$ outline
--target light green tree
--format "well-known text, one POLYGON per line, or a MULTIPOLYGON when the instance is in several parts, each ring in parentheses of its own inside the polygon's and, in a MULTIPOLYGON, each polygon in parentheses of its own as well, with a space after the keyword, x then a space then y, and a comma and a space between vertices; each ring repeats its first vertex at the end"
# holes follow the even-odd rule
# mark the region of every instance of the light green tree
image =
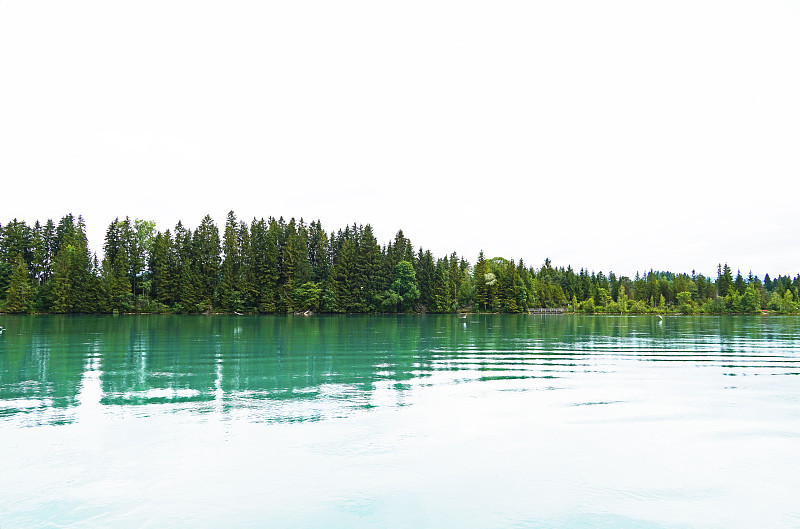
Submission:
POLYGON ((420 293, 413 265, 407 261, 400 261, 396 266, 396 278, 389 291, 386 291, 382 297, 381 309, 389 311, 404 312, 412 309, 415 301, 420 298, 420 293))

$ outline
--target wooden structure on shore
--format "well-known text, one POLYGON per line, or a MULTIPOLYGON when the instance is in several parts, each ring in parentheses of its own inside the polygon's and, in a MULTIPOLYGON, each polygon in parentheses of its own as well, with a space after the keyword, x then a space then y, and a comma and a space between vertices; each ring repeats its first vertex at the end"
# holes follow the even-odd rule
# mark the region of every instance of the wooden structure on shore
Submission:
POLYGON ((567 308, 529 308, 528 310, 530 314, 562 314, 566 313, 567 308))

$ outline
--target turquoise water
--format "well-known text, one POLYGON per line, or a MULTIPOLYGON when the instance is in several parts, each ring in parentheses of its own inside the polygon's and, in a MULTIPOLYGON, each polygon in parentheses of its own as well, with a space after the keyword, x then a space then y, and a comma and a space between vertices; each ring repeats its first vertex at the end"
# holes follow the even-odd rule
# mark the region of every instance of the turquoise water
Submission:
POLYGON ((800 527, 800 319, 788 317, 695 317, 467 316, 322 316, 316 317, 138 316, 0 316, 0 367, 0 528, 151 528, 287 527, 298 528, 745 528, 800 527))

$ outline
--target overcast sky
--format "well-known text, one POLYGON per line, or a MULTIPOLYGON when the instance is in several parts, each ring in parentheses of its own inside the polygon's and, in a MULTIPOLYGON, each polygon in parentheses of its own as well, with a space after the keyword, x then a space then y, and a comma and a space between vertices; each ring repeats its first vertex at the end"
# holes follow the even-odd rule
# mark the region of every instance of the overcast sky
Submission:
POLYGON ((649 268, 715 274, 718 261, 759 275, 800 273, 800 30, 800 4, 796 1, 495 1, 356 1, 0 0, 0 221, 58 218, 69 211, 86 217, 92 249, 100 252, 106 225, 117 216, 155 220, 159 229, 172 228, 179 219, 193 228, 207 212, 221 225, 230 208, 243 220, 272 216, 320 219, 328 231, 353 223, 372 224, 380 243, 387 243, 401 227, 412 242, 441 256, 456 250, 474 263, 478 250, 539 266, 547 256, 556 264, 629 274, 649 268))

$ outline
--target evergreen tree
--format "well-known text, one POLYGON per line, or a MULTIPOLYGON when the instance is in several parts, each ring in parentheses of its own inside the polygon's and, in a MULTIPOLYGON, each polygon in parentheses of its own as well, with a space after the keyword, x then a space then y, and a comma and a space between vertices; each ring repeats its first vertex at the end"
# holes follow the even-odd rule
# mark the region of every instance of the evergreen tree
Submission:
POLYGON ((92 301, 98 297, 96 290, 97 286, 96 276, 93 275, 93 268, 85 233, 85 226, 82 216, 75 219, 70 215, 63 218, 59 226, 61 230, 61 239, 58 252, 55 257, 53 267, 53 286, 51 290, 51 301, 52 311, 57 313, 94 312, 97 308, 92 301))
POLYGON ((219 230, 210 215, 206 215, 194 233, 191 244, 193 252, 193 267, 197 277, 196 290, 198 297, 198 309, 202 311, 208 310, 214 306, 214 298, 219 277, 221 248, 220 243, 219 230))
POLYGON ((478 310, 486 310, 489 299, 486 277, 488 273, 488 265, 485 259, 483 251, 481 249, 474 270, 474 274, 475 294, 474 298, 478 310))
POLYGON ((424 252, 420 248, 418 254, 417 263, 415 269, 417 279, 420 291, 420 296, 419 300, 425 309, 433 311, 435 306, 434 295, 433 291, 434 287, 435 269, 436 268, 432 254, 429 250, 424 252))
POLYGON ((432 302, 429 308, 429 312, 442 313, 450 312, 452 308, 452 292, 450 288, 449 273, 449 261, 446 256, 445 258, 437 260, 433 276, 431 292, 432 294, 432 302))
POLYGON ((718 264, 718 276, 716 284, 717 288, 717 294, 721 297, 725 297, 733 286, 733 279, 730 268, 726 262, 723 268, 718 264))
POLYGON ((243 310, 243 297, 241 291, 241 280, 240 276, 242 264, 242 258, 239 244, 238 223, 234 212, 230 211, 227 216, 222 247, 224 256, 221 267, 221 280, 219 286, 220 309, 227 312, 238 312, 243 310))
POLYGON ((159 232, 155 235, 152 250, 150 254, 149 265, 151 280, 151 296, 156 302, 171 307, 177 299, 176 277, 180 274, 176 262, 176 257, 173 252, 174 247, 170 230, 159 232))
POLYGON ((747 286, 747 284, 744 279, 740 271, 737 269, 737 275, 734 281, 734 286, 739 294, 743 295, 747 286))
POLYGON ((129 311, 133 308, 132 303, 133 299, 128 272, 129 261, 125 247, 120 247, 117 251, 113 253, 113 262, 110 255, 106 255, 102 264, 102 280, 105 303, 110 310, 115 310, 121 312, 125 312, 129 311))
POLYGON ((240 282, 241 296, 243 305, 250 310, 256 310, 258 291, 256 286, 255 263, 252 248, 252 243, 248 226, 245 222, 240 221, 237 232, 238 241, 241 257, 240 282))
POLYGON ((355 269, 357 250, 353 236, 349 228, 338 233, 336 246, 341 245, 338 250, 333 256, 334 261, 331 270, 330 279, 331 296, 337 306, 329 308, 339 312, 352 312, 357 310, 357 299, 355 291, 360 285, 355 284, 355 269))
POLYGON ((173 253, 176 257, 177 278, 176 283, 176 308, 178 312, 195 312, 202 311, 201 301, 203 297, 203 287, 196 264, 197 259, 195 255, 194 238, 191 230, 187 228, 179 221, 175 228, 175 232, 173 253))
POLYGON ((253 269, 256 282, 255 289, 257 293, 256 300, 256 307, 259 312, 270 313, 277 311, 277 293, 279 274, 279 260, 278 245, 280 228, 276 220, 270 216, 268 223, 262 219, 251 224, 251 237, 253 269))
POLYGON ((18 253, 15 259, 11 276, 4 308, 6 312, 15 313, 25 313, 30 311, 32 307, 34 289, 33 288, 29 275, 28 267, 21 253, 18 253))
POLYGON ((358 241, 355 282, 359 287, 357 291, 359 309, 366 312, 373 312, 378 310, 377 297, 386 281, 383 277, 383 257, 379 246, 372 229, 371 225, 367 224, 361 232, 358 241))
POLYGON ((321 222, 318 219, 316 222, 312 222, 309 227, 308 240, 308 261, 311 268, 311 280, 316 283, 320 283, 327 279, 329 271, 328 240, 327 234, 322 228, 321 222))

